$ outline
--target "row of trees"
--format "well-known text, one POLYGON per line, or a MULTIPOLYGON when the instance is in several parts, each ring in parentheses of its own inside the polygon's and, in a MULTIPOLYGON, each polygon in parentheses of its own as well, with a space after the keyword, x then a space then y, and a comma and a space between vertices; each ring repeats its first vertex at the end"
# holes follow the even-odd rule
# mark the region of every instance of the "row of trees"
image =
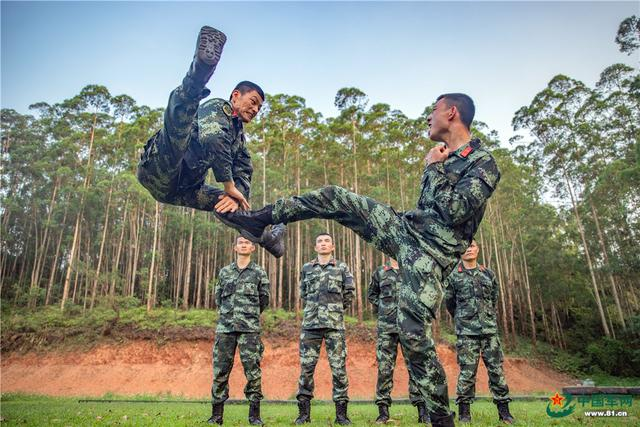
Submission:
MULTIPOLYGON (((2 109, 2 159, 0 291, 3 303, 34 308, 41 305, 80 305, 84 311, 93 309, 102 297, 137 297, 150 309, 159 304, 185 308, 213 308, 212 292, 217 271, 232 260, 233 233, 206 213, 156 203, 135 179, 136 164, 146 139, 161 125, 162 110, 140 106, 128 95, 112 96, 104 86, 90 85, 73 97, 56 104, 34 103, 32 116, 2 109)), ((636 69, 618 63, 605 69, 594 88, 559 74, 528 105, 515 112, 513 127, 528 130, 532 138, 514 138, 509 150, 485 124, 476 121, 472 132, 494 151, 503 179, 490 202, 478 236, 483 262, 497 272, 500 282, 499 320, 508 343, 519 334, 530 336, 534 344, 539 336, 564 349, 583 338, 623 335, 639 311, 638 267, 640 155, 640 78, 636 69)), ((326 118, 306 105, 304 98, 281 94, 269 96, 258 118, 247 127, 255 169, 252 190, 253 207, 328 184, 336 184, 383 201, 401 211, 411 208, 417 198, 424 156, 433 143, 426 138, 426 120, 430 107, 414 120, 385 104, 368 105, 367 95, 355 88, 344 88, 334 97, 339 116, 326 118)), ((271 282, 271 307, 299 310, 298 277, 303 263, 313 258, 314 235, 327 229, 336 239, 337 257, 348 262, 354 274, 357 290, 352 314, 361 319, 371 316, 365 293, 373 270, 384 261, 382 255, 347 229, 329 221, 311 221, 289 225, 286 256, 278 260, 259 250, 258 261, 267 269, 271 282)), ((637 18, 633 17, 630 32, 618 36, 620 46, 633 53, 637 18)))

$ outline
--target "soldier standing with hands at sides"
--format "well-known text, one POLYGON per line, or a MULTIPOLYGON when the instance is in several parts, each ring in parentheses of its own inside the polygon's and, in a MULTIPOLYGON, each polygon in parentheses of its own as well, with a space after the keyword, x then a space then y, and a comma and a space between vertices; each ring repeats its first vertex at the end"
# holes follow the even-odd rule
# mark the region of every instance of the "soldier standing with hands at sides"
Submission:
POLYGON ((446 279, 445 301, 447 309, 454 319, 457 338, 456 348, 457 352, 457 359, 460 369, 457 385, 457 403, 459 407, 459 421, 464 422, 471 422, 470 406, 474 399, 477 368, 481 355, 487 369, 489 380, 489 387, 493 395, 493 400, 497 407, 500 421, 511 424, 515 421, 509 410, 509 389, 503 372, 503 354, 497 328, 497 306, 499 286, 494 272, 477 262, 479 247, 474 239, 471 244, 462 256, 461 261, 451 274, 446 279))
POLYGON ((333 258, 334 245, 332 235, 325 233, 317 235, 315 247, 317 257, 302 267, 300 282, 300 295, 304 305, 304 314, 300 339, 300 356, 301 370, 297 396, 299 415, 295 421, 297 425, 311 422, 310 407, 314 389, 314 373, 318 360, 323 339, 324 340, 332 375, 333 395, 336 411, 335 423, 341 425, 352 424, 347 415, 348 393, 348 380, 346 370, 346 359, 347 355, 344 320, 344 313, 351 303, 355 289, 352 276, 346 264, 333 258))
POLYGON ((250 260, 256 245, 239 235, 235 242, 234 250, 237 255, 237 260, 221 269, 217 281, 215 291, 215 301, 219 311, 219 316, 213 350, 212 417, 207 421, 211 424, 223 424, 223 415, 224 403, 229 397, 229 377, 233 366, 235 353, 237 347, 247 381, 244 393, 250 404, 248 420, 250 425, 263 425, 260 415, 260 402, 263 398, 261 387, 261 371, 260 364, 264 349, 260 336, 260 315, 269 305, 269 281, 266 272, 256 263, 250 260))
MULTIPOLYGON (((379 410, 379 415, 375 423, 386 423, 389 419, 389 407, 392 403, 391 396, 391 391, 393 387, 393 375, 396 363, 399 343, 399 329, 397 322, 398 301, 397 296, 402 279, 396 259, 390 258, 388 263, 376 269, 372 277, 368 292, 368 299, 374 307, 374 312, 377 316, 377 335, 376 356, 378 364, 378 372, 375 402, 379 410)), ((426 424, 430 422, 425 403, 409 370, 409 395, 412 405, 416 406, 418 411, 418 423, 426 424)), ((406 366, 410 364, 403 353, 406 366)))

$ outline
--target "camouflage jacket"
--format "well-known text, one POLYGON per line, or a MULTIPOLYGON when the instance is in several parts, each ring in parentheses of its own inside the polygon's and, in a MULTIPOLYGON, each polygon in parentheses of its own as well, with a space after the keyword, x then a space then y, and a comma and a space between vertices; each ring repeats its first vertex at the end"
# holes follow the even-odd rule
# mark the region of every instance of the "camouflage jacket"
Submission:
POLYGON ((372 277, 368 292, 368 300, 374 307, 374 311, 377 315, 377 324, 378 332, 395 333, 400 333, 397 323, 397 316, 398 304, 397 297, 402 278, 399 270, 391 268, 390 264, 386 264, 377 268, 372 277))
POLYGON ((199 106, 197 125, 193 131, 197 135, 192 135, 191 142, 185 154, 184 161, 187 167, 183 169, 183 174, 191 174, 195 177, 199 177, 199 181, 185 177, 181 181, 199 187, 203 182, 201 169, 211 167, 217 182, 233 181, 240 192, 248 199, 250 194, 250 187, 253 170, 250 154, 248 150, 242 122, 233 112, 231 104, 223 99, 215 98, 206 101, 199 106))
POLYGON ((500 179, 500 173, 494 158, 488 151, 481 146, 478 138, 473 140, 451 153, 445 161, 431 164, 425 168, 422 179, 421 190, 416 209, 407 212, 403 215, 413 226, 413 231, 430 243, 423 247, 442 267, 446 275, 455 265, 461 253, 465 251, 478 228, 483 217, 487 201, 495 189, 500 179))
POLYGON ((332 258, 326 265, 321 265, 317 259, 303 265, 300 280, 300 293, 304 306, 302 329, 315 329, 326 328, 340 330, 344 330, 344 310, 349 307, 353 298, 355 289, 352 276, 346 264, 332 258))
POLYGON ((499 289, 499 285, 494 273, 489 269, 481 265, 473 269, 465 269, 462 263, 459 263, 452 273, 445 279, 445 301, 447 310, 455 318, 456 335, 485 335, 497 333, 497 304, 499 289))
POLYGON ((219 316, 216 331, 225 333, 236 332, 260 332, 260 314, 269 305, 269 281, 266 273, 259 265, 252 261, 245 269, 240 270, 235 262, 224 267, 220 270, 215 290, 215 301, 219 311, 219 316))

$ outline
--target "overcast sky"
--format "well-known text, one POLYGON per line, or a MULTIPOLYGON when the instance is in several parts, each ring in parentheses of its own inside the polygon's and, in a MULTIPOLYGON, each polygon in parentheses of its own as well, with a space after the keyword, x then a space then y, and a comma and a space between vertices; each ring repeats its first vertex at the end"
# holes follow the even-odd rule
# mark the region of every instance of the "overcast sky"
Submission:
POLYGON ((443 92, 466 92, 475 99, 478 118, 497 130, 504 143, 513 133, 510 125, 514 112, 533 98, 559 72, 593 85, 604 67, 620 61, 638 67, 639 57, 620 54, 614 41, 619 22, 639 12, 639 2, 277 2, 191 3, 161 2, 1 2, 1 105, 27 114, 29 104, 41 101, 56 103, 75 95, 87 84, 104 84, 113 95, 127 93, 139 103, 154 107, 164 107, 170 91, 181 81, 193 54, 197 32, 202 25, 211 25, 227 33, 228 43, 210 86, 214 96, 226 97, 236 82, 247 79, 259 83, 267 93, 283 93, 305 97, 308 106, 328 116, 336 115, 333 98, 340 87, 355 86, 367 93, 371 104, 383 101, 414 119, 443 92))

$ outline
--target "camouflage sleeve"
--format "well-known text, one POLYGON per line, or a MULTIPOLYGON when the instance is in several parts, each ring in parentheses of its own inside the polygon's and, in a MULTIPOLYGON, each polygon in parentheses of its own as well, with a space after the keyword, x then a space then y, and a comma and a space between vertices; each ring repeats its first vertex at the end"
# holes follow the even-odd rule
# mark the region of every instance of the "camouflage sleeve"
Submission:
POLYGON ((495 189, 500 178, 500 174, 495 161, 492 156, 488 155, 479 160, 477 164, 464 176, 455 183, 446 176, 443 162, 433 163, 426 168, 426 173, 435 190, 435 201, 434 208, 445 222, 452 225, 463 223, 473 216, 475 212, 485 204, 495 189))
POLYGON ((233 172, 233 179, 236 187, 248 200, 250 196, 250 189, 253 170, 250 154, 245 145, 238 151, 238 155, 233 163, 232 174, 233 172))
POLYGON ((306 287, 304 279, 305 274, 305 270, 304 265, 300 272, 300 297, 304 303, 305 299, 306 301, 306 287))
POLYGON ((260 310, 261 314, 269 305, 270 293, 270 283, 267 274, 264 270, 261 270, 259 289, 259 296, 260 310))
MULTIPOLYGON (((367 295, 368 300, 373 306, 377 308, 379 301, 380 285, 379 270, 377 269, 372 275, 371 281, 369 287, 367 295)), ((373 311, 377 313, 377 309, 373 311)))
POLYGON ((350 307, 352 301, 354 296, 355 290, 354 282, 353 281, 353 277, 346 264, 342 263, 343 288, 343 306, 346 310, 346 308, 350 307))
POLYGON ((497 306, 499 294, 499 284, 496 276, 494 272, 490 270, 489 269, 492 280, 492 301, 493 307, 497 312, 497 306))
POLYGON ((222 282, 220 278, 221 274, 219 273, 215 286, 215 301, 216 307, 218 307, 219 308, 221 304, 222 290, 221 286, 222 282))
POLYGON ((199 137, 207 140, 200 143, 206 144, 211 147, 212 156, 215 160, 212 165, 212 169, 217 182, 225 182, 233 180, 233 173, 232 169, 233 163, 231 148, 233 142, 232 131, 232 124, 229 118, 223 110, 224 100, 213 99, 202 104, 198 110, 199 137))
POLYGON ((456 302, 455 288, 452 279, 451 281, 452 273, 446 278, 444 283, 445 291, 445 301, 446 309, 453 318, 455 316, 456 302))

